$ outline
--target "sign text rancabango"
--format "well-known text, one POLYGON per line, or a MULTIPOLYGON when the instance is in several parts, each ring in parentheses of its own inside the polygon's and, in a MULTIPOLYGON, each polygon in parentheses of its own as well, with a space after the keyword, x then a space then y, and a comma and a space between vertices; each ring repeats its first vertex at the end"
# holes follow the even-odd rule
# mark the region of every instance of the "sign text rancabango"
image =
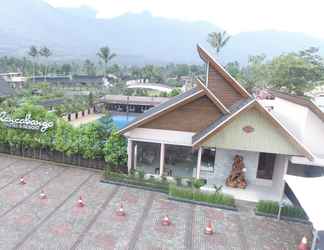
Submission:
POLYGON ((6 127, 11 128, 16 128, 20 129, 33 130, 42 132, 46 132, 48 129, 53 127, 54 126, 54 122, 50 121, 42 121, 34 120, 31 118, 31 114, 25 114, 27 115, 23 118, 13 118, 6 112, 0 112, 0 122, 4 123, 6 127))

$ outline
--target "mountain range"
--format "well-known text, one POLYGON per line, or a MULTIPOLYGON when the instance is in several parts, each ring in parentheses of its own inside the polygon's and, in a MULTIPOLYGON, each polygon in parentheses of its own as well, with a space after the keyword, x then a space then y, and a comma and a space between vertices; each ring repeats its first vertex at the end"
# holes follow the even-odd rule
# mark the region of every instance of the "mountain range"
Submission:
MULTIPOLYGON (((190 22, 153 16, 148 12, 136 13, 129 13, 110 19, 97 19, 95 10, 87 7, 73 8, 55 8, 42 0, 2 0, 0 6, 0 55, 8 55, 25 56, 30 45, 42 46, 46 45, 52 49, 54 53, 52 60, 60 61, 75 60, 82 60, 86 58, 95 59, 97 50, 101 47, 107 45, 118 54, 116 62, 126 64, 142 64, 149 63, 162 64, 171 62, 178 63, 193 63, 202 62, 198 59, 195 49, 196 44, 200 43, 209 49, 206 40, 208 32, 223 30, 213 24, 205 21, 190 22)), ((302 33, 297 33, 277 31, 257 31, 235 34, 230 40, 220 55, 222 62, 237 61, 244 64, 248 61, 248 56, 263 53, 270 57, 286 52, 297 51, 312 46, 320 47, 324 52, 324 40, 318 39, 302 33)))

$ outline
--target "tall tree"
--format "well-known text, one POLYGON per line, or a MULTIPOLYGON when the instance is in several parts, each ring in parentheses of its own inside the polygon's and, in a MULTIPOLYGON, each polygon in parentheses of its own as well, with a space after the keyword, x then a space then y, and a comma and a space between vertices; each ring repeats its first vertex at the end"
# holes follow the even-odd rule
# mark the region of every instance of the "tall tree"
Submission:
POLYGON ((85 73, 89 76, 95 76, 96 74, 96 68, 95 64, 88 59, 86 59, 83 65, 85 73))
POLYGON ((104 64, 104 77, 106 78, 107 69, 107 65, 109 61, 111 61, 114 57, 118 56, 116 54, 111 52, 109 47, 107 46, 100 48, 99 52, 97 54, 104 64))
POLYGON ((274 58, 270 64, 270 74, 271 72, 270 84, 277 89, 288 92, 293 94, 302 95, 307 92, 310 91, 317 86, 323 83, 324 77, 324 66, 322 61, 316 59, 318 54, 308 53, 305 57, 304 52, 284 54, 274 58))
POLYGON ((29 49, 28 54, 31 58, 32 56, 33 62, 33 81, 35 84, 35 76, 36 64, 36 60, 39 54, 39 52, 36 46, 31 46, 29 49))
POLYGON ((227 35, 226 31, 222 31, 224 32, 213 32, 208 34, 207 42, 209 43, 211 47, 215 49, 216 55, 217 56, 218 56, 221 50, 226 44, 229 41, 230 37, 231 36, 227 35))
MULTIPOLYGON (((41 48, 39 52, 40 56, 44 57, 47 60, 52 54, 51 50, 45 46, 46 47, 41 48)), ((47 79, 48 65, 46 61, 45 68, 45 82, 47 79)))
POLYGON ((238 80, 239 80, 243 83, 247 90, 251 92, 251 93, 255 90, 259 88, 265 88, 270 87, 269 83, 270 75, 269 63, 266 60, 266 56, 263 54, 259 54, 261 55, 249 56, 248 63, 245 67, 242 68, 241 73, 242 74, 238 75, 238 80))

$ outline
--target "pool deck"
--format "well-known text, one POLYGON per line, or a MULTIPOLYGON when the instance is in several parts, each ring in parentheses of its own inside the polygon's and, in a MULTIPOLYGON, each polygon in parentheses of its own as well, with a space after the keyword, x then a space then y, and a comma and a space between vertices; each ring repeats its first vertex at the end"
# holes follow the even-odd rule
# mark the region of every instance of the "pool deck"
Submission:
POLYGON ((77 127, 79 127, 81 125, 96 121, 97 120, 102 117, 106 115, 104 114, 92 114, 82 117, 79 118, 69 122, 72 126, 77 127))

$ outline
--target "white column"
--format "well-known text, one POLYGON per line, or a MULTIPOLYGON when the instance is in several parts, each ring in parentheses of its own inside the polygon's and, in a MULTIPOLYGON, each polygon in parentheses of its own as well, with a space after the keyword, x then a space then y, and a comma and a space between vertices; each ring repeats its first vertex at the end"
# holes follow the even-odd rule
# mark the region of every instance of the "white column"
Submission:
POLYGON ((160 158, 160 176, 163 176, 164 171, 165 157, 165 144, 163 143, 161 143, 160 158))
POLYGON ((318 236, 318 232, 315 228, 315 231, 313 233, 313 239, 312 243, 311 250, 315 250, 317 240, 318 236))
POLYGON ((201 164, 202 150, 203 150, 202 147, 199 147, 198 153, 197 166, 197 171, 196 178, 198 179, 200 178, 201 164))
POLYGON ((133 156, 133 141, 129 139, 128 140, 127 152, 128 154, 128 172, 130 172, 132 168, 133 156))
MULTIPOLYGON (((281 200, 283 200, 284 196, 285 183, 286 183, 284 178, 287 172, 288 168, 289 160, 289 156, 282 156, 284 157, 283 161, 284 159, 284 167, 282 179, 282 186, 280 191, 281 193, 281 200)), ((280 155, 275 156, 277 157, 280 155)))
POLYGON ((134 149, 134 168, 136 171, 137 165, 137 153, 138 149, 137 151, 138 147, 138 146, 135 142, 134 149))

